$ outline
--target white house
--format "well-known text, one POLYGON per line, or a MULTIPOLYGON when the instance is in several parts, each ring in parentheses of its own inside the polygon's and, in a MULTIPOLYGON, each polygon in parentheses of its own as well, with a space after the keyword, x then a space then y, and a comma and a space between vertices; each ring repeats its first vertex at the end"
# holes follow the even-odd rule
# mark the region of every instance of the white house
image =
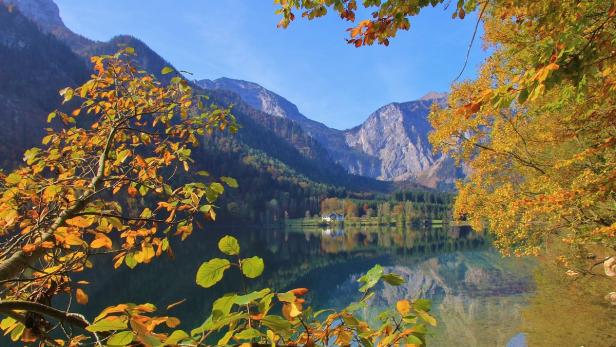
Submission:
POLYGON ((344 220, 344 215, 335 213, 331 213, 322 216, 322 221, 327 222, 343 222, 344 220))

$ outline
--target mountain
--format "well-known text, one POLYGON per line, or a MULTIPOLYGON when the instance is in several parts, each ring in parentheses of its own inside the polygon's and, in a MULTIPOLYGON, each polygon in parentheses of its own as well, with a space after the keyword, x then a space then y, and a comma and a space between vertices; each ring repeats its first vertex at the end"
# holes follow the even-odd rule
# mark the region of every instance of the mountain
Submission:
POLYGON ((8 7, 16 7, 25 17, 29 19, 39 27, 43 33, 52 34, 60 40, 68 45, 72 49, 77 51, 89 46, 95 42, 73 32, 65 26, 60 16, 60 12, 58 7, 52 0, 0 0, 0 3, 4 2, 8 7))
POLYGON ((277 117, 291 120, 299 124, 304 131, 322 145, 327 151, 332 159, 340 164, 351 174, 359 175, 376 178, 378 174, 378 159, 351 147, 347 144, 343 135, 343 131, 331 128, 319 122, 310 119, 302 114, 295 105, 285 98, 263 87, 257 83, 228 78, 221 78, 214 80, 205 79, 194 82, 205 89, 216 90, 227 90, 235 93, 245 102, 254 108, 277 117))
MULTIPOLYGON (((193 81, 195 85, 206 90, 219 92, 212 102, 224 105, 234 104, 234 112, 240 112, 245 126, 243 133, 262 134, 258 127, 270 129, 279 138, 299 152, 299 156, 290 154, 288 150, 270 147, 264 151, 301 172, 306 172, 309 178, 333 184, 351 186, 355 188, 378 185, 355 176, 363 176, 384 181, 417 182, 427 187, 443 189, 451 188, 453 181, 463 175, 450 159, 433 154, 427 136, 430 129, 427 117, 431 103, 443 101, 443 94, 432 93, 419 100, 403 103, 393 103, 382 107, 370 115, 364 123, 352 129, 344 130, 332 129, 303 115, 294 103, 256 83, 226 78, 221 79, 193 81), (230 94, 220 94, 220 90, 230 92, 240 97, 235 97, 230 94)), ((93 41, 74 33, 64 25, 57 5, 51 0, 3 0, 8 6, 18 8, 20 12, 38 26, 42 34, 50 34, 68 46, 86 61, 92 55, 115 53, 120 48, 130 46, 137 52, 136 63, 165 82, 172 76, 159 74, 163 67, 172 65, 142 42, 129 35, 116 36, 107 42, 93 41)), ((252 141, 249 146, 263 151, 262 141, 252 141)), ((252 136, 243 136, 248 140, 252 136)))
MULTIPOLYGON (((352 192, 389 191, 389 184, 369 178, 351 175, 333 160, 326 149, 295 121, 258 110, 242 100, 236 93, 224 90, 207 90, 195 85, 195 93, 208 95, 210 103, 225 107, 233 105, 232 111, 242 127, 237 135, 221 134, 203 139, 203 147, 193 151, 197 167, 206 169, 214 176, 234 176, 240 183, 240 188, 225 194, 219 212, 219 217, 232 216, 237 220, 268 221, 286 216, 297 217, 319 211, 319 200, 329 196, 349 196, 352 192)), ((90 73, 88 57, 93 54, 110 54, 125 46, 133 47, 137 53, 135 60, 140 67, 155 75, 165 83, 173 74, 161 76, 160 69, 171 64, 141 41, 129 35, 116 36, 107 43, 82 39, 65 27, 58 15, 58 9, 52 0, 13 0, 7 5, 0 0, 0 77, 3 82, 0 87, 0 168, 9 169, 19 164, 24 149, 38 145, 45 131, 47 114, 60 105, 58 90, 67 86, 76 86, 85 81, 90 73)))
MULTIPOLYGON (((450 189, 457 178, 464 177, 463 170, 457 167, 452 159, 433 152, 432 147, 428 139, 428 135, 432 128, 428 120, 428 114, 433 103, 444 103, 446 95, 432 92, 415 101, 399 103, 391 103, 380 108, 374 112, 360 125, 344 132, 346 143, 350 146, 371 156, 378 158, 380 169, 377 176, 370 176, 389 181, 414 181, 431 188, 450 189)), ((367 175, 363 171, 358 174, 367 175)))
POLYGON ((391 103, 380 108, 370 115, 365 122, 354 128, 346 130, 332 129, 303 115, 292 102, 256 83, 228 78, 221 78, 214 80, 201 80, 194 83, 204 88, 214 90, 226 90, 236 93, 244 102, 261 111, 278 117, 294 121, 301 126, 303 130, 321 144, 327 151, 332 159, 346 169, 349 173, 388 181, 413 181, 428 187, 442 189, 451 189, 456 178, 463 177, 463 172, 456 167, 452 159, 433 153, 427 134, 432 130, 427 118, 432 103, 444 103, 446 94, 432 92, 415 101, 400 103, 391 103))
POLYGON ((86 80, 88 71, 82 59, 76 56, 65 44, 55 37, 40 31, 35 24, 20 14, 16 9, 0 5, 0 82, 0 143, 0 166, 6 168, 10 168, 20 161, 24 150, 40 143, 45 128, 50 126, 46 121, 47 114, 58 106, 61 100, 58 94, 58 90, 67 86, 76 86, 86 80))

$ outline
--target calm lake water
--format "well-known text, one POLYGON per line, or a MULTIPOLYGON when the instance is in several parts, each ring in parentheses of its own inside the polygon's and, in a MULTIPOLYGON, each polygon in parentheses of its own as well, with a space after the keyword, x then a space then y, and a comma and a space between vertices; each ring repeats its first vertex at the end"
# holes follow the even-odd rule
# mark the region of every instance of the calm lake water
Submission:
POLYGON ((340 308, 359 298, 357 278, 377 263, 405 278, 408 282, 400 287, 380 286, 370 308, 364 314, 371 316, 387 305, 394 305, 399 298, 431 298, 438 324, 428 341, 431 346, 616 346, 616 310, 601 299, 609 286, 600 282, 586 283, 564 279, 561 271, 546 265, 539 259, 504 258, 491 248, 488 240, 466 228, 437 228, 414 230, 367 227, 362 229, 277 227, 250 227, 218 228, 212 227, 195 233, 182 243, 176 241, 174 259, 164 257, 148 265, 139 266, 133 270, 124 269, 113 272, 106 271, 110 264, 99 263, 95 274, 89 274, 92 283, 87 290, 92 299, 85 313, 91 316, 107 306, 123 302, 151 302, 162 308, 183 298, 187 301, 169 313, 182 318, 182 328, 188 330, 200 324, 209 314, 213 299, 231 291, 242 291, 241 277, 228 272, 222 282, 209 289, 198 287, 194 281, 197 269, 203 261, 222 255, 216 249, 217 240, 227 233, 239 239, 243 256, 257 255, 264 258, 266 267, 263 277, 245 282, 249 288, 271 287, 280 291, 297 287, 311 288, 308 302, 320 308, 340 308))

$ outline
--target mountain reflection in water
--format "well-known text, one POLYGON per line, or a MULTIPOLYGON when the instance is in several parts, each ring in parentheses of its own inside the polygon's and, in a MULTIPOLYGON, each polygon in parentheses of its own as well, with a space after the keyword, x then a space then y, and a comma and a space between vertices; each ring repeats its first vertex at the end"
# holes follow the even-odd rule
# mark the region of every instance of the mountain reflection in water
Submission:
POLYGON ((341 308, 359 298, 357 279, 375 264, 381 264, 389 272, 399 273, 407 282, 400 287, 380 286, 365 315, 372 318, 383 308, 394 305, 399 299, 423 297, 431 299, 438 324, 429 340, 429 346, 526 346, 526 332, 534 329, 524 325, 524 313, 537 289, 533 274, 538 262, 534 259, 504 258, 490 247, 489 240, 467 228, 437 228, 417 230, 372 227, 363 229, 322 228, 246 227, 208 229, 196 232, 184 242, 174 244, 175 259, 161 258, 149 265, 139 266, 133 270, 123 269, 112 272, 107 271, 112 264, 100 264, 89 289, 90 297, 99 299, 88 306, 88 315, 94 315, 106 306, 123 302, 151 302, 162 308, 181 299, 188 299, 185 303, 175 308, 171 314, 182 318, 182 328, 189 330, 206 319, 214 299, 232 291, 242 291, 241 277, 228 272, 220 283, 208 290, 194 285, 195 271, 204 260, 220 256, 216 245, 219 238, 227 234, 237 237, 242 248, 242 256, 257 255, 264 258, 266 267, 263 277, 247 282, 248 290, 271 286, 280 291, 296 287, 309 287, 311 291, 307 299, 316 308, 341 308))

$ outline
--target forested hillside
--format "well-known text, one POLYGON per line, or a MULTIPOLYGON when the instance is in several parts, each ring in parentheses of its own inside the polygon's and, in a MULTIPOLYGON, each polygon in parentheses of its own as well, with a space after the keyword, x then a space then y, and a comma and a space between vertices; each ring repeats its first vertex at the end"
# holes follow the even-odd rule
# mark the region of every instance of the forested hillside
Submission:
MULTIPOLYGON (((221 90, 204 90, 195 85, 195 91, 208 97, 207 103, 230 108, 242 127, 236 135, 222 134, 205 141, 203 150, 196 154, 197 164, 206 163, 213 176, 231 176, 238 179, 241 188, 225 197, 219 216, 232 216, 254 221, 269 221, 287 216, 296 217, 318 212, 318 201, 328 196, 345 196, 364 191, 386 191, 391 188, 387 183, 349 174, 332 160, 327 151, 294 121, 265 113, 250 106, 234 93, 221 90), (263 212, 239 213, 249 207, 263 212)), ((90 66, 89 55, 111 54, 122 48, 131 47, 136 50, 135 63, 167 83, 173 75, 161 74, 161 70, 170 64, 141 41, 131 36, 118 36, 107 42, 87 40, 65 28, 53 10, 55 5, 47 7, 27 7, 30 20, 20 13, 20 6, 29 1, 15 1, 11 7, 0 6, 2 19, 0 23, 1 75, 7 82, 0 85, 0 101, 5 106, 0 111, 2 142, 0 149, 4 168, 15 167, 21 160, 21 153, 30 147, 39 145, 47 126, 47 114, 59 105, 60 99, 58 91, 66 86, 74 86, 88 77, 90 66)))
POLYGON ((74 86, 86 80, 88 71, 83 60, 78 57, 64 44, 55 37, 41 32, 37 26, 24 17, 16 10, 0 5, 0 165, 5 168, 14 167, 21 157, 25 149, 39 143, 45 131, 47 113, 59 106, 60 98, 57 90, 69 86, 74 86))

